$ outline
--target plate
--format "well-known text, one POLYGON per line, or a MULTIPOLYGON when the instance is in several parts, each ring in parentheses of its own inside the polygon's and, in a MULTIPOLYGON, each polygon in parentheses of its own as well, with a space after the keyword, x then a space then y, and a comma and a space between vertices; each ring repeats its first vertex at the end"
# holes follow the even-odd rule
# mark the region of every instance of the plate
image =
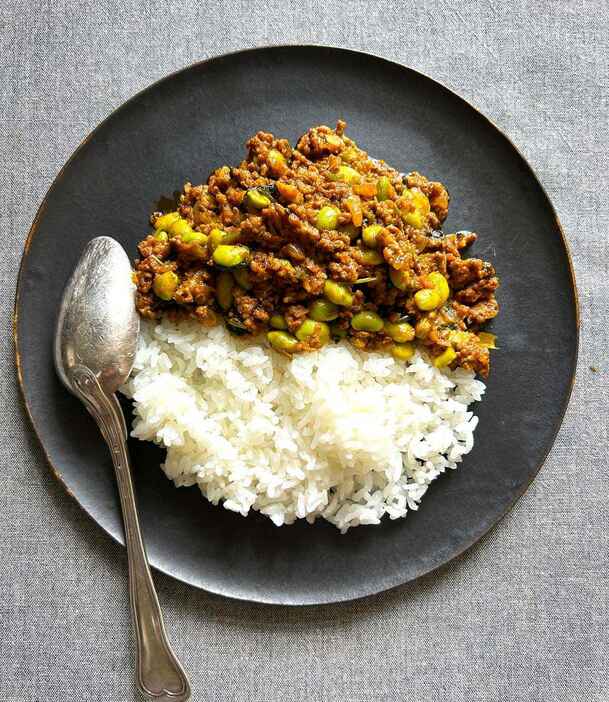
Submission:
POLYGON ((353 599, 406 583, 450 561, 480 539, 510 508, 531 482, 551 447, 565 411, 573 380, 578 344, 578 310, 573 272, 565 240, 551 203, 529 166, 508 139, 487 119, 465 101, 430 78, 405 67, 371 55, 327 47, 291 46, 248 50, 199 63, 159 81, 118 108, 80 146, 56 178, 35 219, 25 247, 16 296, 15 329, 19 377, 28 413, 55 475, 90 516, 117 541, 124 542, 119 507, 109 455, 94 424, 78 401, 63 389, 52 368, 52 338, 62 290, 87 241, 102 233, 117 238, 133 257, 161 195, 169 198, 185 181, 204 182, 214 167, 242 160, 246 138, 261 128, 294 141, 311 125, 347 120, 348 134, 372 155, 404 171, 417 170, 446 184, 453 198, 446 230, 468 228, 481 234, 469 254, 491 260, 502 282, 498 297, 502 310, 493 327, 501 348, 494 353, 486 397, 475 409, 480 419, 474 449, 458 468, 433 483, 420 508, 405 519, 354 529, 343 535, 326 522, 277 528, 259 514, 246 518, 206 503, 196 487, 176 489, 158 467, 164 454, 154 446, 130 440, 134 476, 149 557, 154 567, 198 588, 235 598, 268 603, 313 604, 353 599))

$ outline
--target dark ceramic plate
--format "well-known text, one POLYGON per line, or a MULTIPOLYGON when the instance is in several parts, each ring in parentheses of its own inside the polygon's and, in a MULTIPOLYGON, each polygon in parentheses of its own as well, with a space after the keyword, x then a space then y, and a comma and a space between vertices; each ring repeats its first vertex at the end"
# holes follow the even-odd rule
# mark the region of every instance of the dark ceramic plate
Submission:
POLYGON ((578 342, 577 300, 569 254, 552 205, 525 160, 497 128, 466 102, 428 77, 386 60, 351 51, 316 47, 278 47, 245 51, 196 64, 151 86, 117 110, 86 139, 57 177, 39 211, 27 241, 18 284, 15 325, 20 379, 29 414, 55 474, 91 517, 116 540, 124 541, 110 458, 94 424, 80 404, 63 389, 52 368, 53 328, 62 290, 87 241, 102 233, 116 237, 133 256, 160 195, 169 196, 186 181, 203 182, 214 167, 242 159, 245 139, 260 128, 294 140, 310 126, 346 118, 351 136, 373 155, 405 171, 418 170, 445 183, 453 196, 447 228, 471 228, 481 235, 470 253, 493 261, 502 280, 499 297, 501 313, 494 325, 501 349, 494 353, 486 398, 476 409, 480 419, 475 447, 459 469, 439 479, 428 492, 419 511, 397 521, 386 520, 381 526, 356 528, 343 536, 330 524, 299 524, 279 529, 257 514, 246 519, 206 503, 196 488, 176 489, 158 469, 163 453, 152 445, 130 441, 143 528, 152 565, 196 587, 228 596, 267 603, 306 604, 346 600, 375 593, 419 577, 462 553, 491 528, 525 491, 547 455, 563 417, 573 380, 578 342))

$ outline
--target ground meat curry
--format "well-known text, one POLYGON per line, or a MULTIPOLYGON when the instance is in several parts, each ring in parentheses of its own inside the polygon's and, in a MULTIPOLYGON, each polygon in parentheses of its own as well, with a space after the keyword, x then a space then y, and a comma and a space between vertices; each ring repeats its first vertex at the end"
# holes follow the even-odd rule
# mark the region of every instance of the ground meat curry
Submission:
POLYGON ((495 296, 498 281, 492 264, 475 258, 462 258, 461 251, 476 239, 474 232, 443 233, 442 224, 448 215, 449 195, 445 187, 415 172, 405 175, 372 158, 345 134, 345 123, 340 120, 334 130, 322 125, 308 130, 293 148, 288 141, 260 131, 247 142, 248 156, 238 167, 222 166, 213 172, 205 185, 185 185, 176 211, 151 215, 154 231, 141 242, 135 268, 137 309, 146 318, 190 316, 209 326, 223 321, 234 334, 264 334, 273 349, 288 354, 313 350, 334 339, 346 338, 359 349, 391 352, 398 360, 409 360, 417 343, 425 347, 437 367, 460 366, 487 376, 494 337, 479 328, 499 312, 495 296))

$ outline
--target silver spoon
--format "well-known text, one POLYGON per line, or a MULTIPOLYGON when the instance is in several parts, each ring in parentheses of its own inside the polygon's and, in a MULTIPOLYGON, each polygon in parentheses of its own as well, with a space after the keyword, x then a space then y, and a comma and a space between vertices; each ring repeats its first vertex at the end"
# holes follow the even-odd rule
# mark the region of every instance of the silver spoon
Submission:
POLYGON ((131 610, 136 637, 136 672, 138 688, 151 699, 182 702, 190 697, 189 682, 167 639, 157 596, 148 563, 139 523, 126 442, 127 430, 123 414, 115 393, 126 380, 133 366, 139 330, 139 318, 134 305, 134 290, 129 259, 119 243, 108 237, 97 237, 88 244, 64 292, 60 309, 55 338, 55 363, 58 374, 66 388, 81 400, 95 419, 112 454, 122 509, 128 557, 131 610))

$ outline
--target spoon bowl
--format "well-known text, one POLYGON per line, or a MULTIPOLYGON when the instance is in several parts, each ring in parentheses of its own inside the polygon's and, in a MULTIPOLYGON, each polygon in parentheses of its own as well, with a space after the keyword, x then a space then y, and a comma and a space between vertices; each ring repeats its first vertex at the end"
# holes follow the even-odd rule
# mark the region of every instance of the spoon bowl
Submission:
POLYGON ((66 387, 74 393, 73 385, 69 378, 70 370, 77 366, 84 366, 92 371, 106 394, 114 394, 128 377, 134 362, 139 332, 139 318, 133 301, 134 289, 129 258, 120 244, 110 237, 102 236, 94 239, 88 244, 65 290, 62 300, 56 329, 54 357, 58 375, 66 387))

